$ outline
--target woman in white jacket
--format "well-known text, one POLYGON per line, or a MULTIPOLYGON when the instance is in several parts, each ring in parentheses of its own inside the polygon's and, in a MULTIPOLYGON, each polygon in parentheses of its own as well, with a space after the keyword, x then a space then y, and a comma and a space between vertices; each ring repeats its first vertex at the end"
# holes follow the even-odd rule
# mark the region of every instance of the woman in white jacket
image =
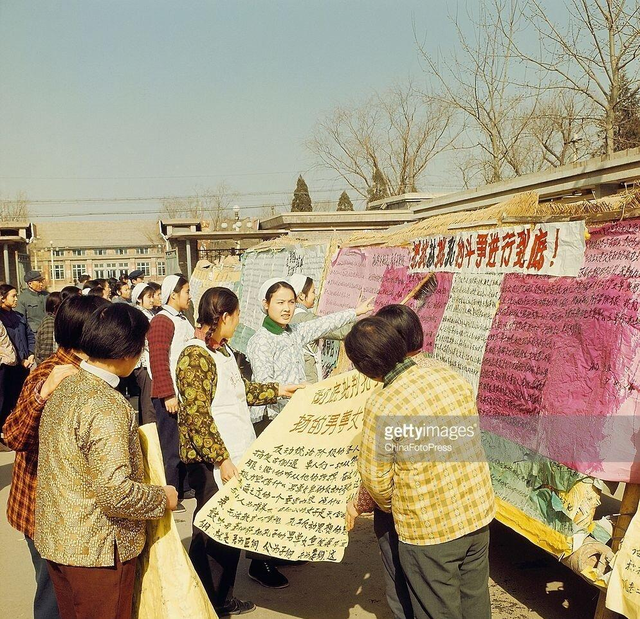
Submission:
MULTIPOLYGON (((252 367, 254 380, 261 382, 301 383, 306 381, 304 350, 307 345, 346 325, 353 323, 357 316, 370 312, 373 308, 373 297, 355 309, 342 311, 299 324, 290 324, 296 310, 296 294, 294 288, 286 280, 274 278, 264 283, 260 290, 263 311, 266 315, 261 328, 250 338, 247 348, 247 356, 252 367)), ((256 429, 258 435, 270 421, 277 416, 284 406, 284 401, 279 401, 278 404, 265 407, 254 407, 251 412, 253 424, 259 424, 256 429)))

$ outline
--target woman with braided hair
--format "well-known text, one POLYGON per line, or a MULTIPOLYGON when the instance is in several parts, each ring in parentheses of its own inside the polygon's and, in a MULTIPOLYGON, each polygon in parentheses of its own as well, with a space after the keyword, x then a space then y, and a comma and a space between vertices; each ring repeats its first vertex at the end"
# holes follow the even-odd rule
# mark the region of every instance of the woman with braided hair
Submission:
MULTIPOLYGON (((178 424, 180 443, 180 458, 186 464, 189 484, 196 494, 197 505, 194 516, 222 485, 237 475, 236 465, 256 438, 248 406, 274 404, 278 397, 290 397, 301 385, 280 385, 274 382, 264 384, 249 382, 242 378, 233 353, 227 343, 234 333, 239 323, 239 302, 237 296, 227 288, 213 287, 204 292, 198 308, 200 325, 193 340, 188 341, 178 360, 176 374, 179 403, 178 424)), ((252 602, 239 600, 232 595, 241 550, 216 542, 194 526, 189 551, 190 558, 217 613, 221 616, 248 613, 256 608, 252 602)))

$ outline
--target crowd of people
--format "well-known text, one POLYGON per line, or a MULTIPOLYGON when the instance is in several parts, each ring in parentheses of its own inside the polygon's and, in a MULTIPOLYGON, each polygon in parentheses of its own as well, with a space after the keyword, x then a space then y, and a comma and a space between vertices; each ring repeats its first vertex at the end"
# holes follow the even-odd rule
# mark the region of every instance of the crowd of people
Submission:
MULTIPOLYGON (((0 406, 3 444, 16 452, 7 509, 8 522, 25 536, 35 572, 34 618, 127 618, 131 616, 137 558, 145 544, 145 520, 160 518, 167 510, 184 511, 183 498, 196 498, 195 515, 220 488, 238 474, 237 463, 297 390, 323 378, 319 339, 345 339, 346 354, 360 372, 383 385, 367 401, 359 462, 362 485, 355 498, 345 497, 347 529, 352 529, 356 516, 372 510, 384 568, 387 600, 396 619, 448 617, 466 619, 491 617, 488 586, 488 526, 495 512, 488 468, 477 436, 467 457, 447 462, 400 460, 393 454, 382 455, 374 449, 377 423, 386 416, 477 416, 471 387, 450 368, 421 354, 423 334, 419 318, 405 305, 386 306, 373 316, 356 320, 373 311, 372 298, 353 309, 319 317, 314 314, 315 282, 302 274, 265 281, 254 301, 264 313, 263 324, 249 340, 246 357, 229 346, 240 320, 239 297, 224 287, 209 288, 201 297, 195 322, 188 279, 180 274, 166 276, 161 284, 146 281, 140 270, 112 280, 82 276, 77 284, 48 295, 42 274, 32 270, 25 275, 26 288, 19 295, 12 285, 0 284, 0 406), (156 423, 167 478, 164 487, 145 484, 137 426, 146 423, 156 423)), ((194 525, 189 550, 190 559, 218 616, 241 615, 256 609, 255 603, 235 597, 234 586, 241 551, 213 540, 194 525)), ((250 552, 249 577, 268 588, 283 589, 290 583, 280 569, 289 562, 250 552)))

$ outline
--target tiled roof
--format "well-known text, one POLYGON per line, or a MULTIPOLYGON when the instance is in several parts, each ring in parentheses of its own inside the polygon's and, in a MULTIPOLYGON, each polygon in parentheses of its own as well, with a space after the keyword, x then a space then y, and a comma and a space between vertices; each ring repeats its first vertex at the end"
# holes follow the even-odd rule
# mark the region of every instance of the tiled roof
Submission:
POLYGON ((165 243, 159 233, 157 220, 122 220, 120 221, 72 221, 35 223, 35 232, 38 239, 37 243, 39 248, 48 247, 52 240, 55 248, 119 248, 151 246, 165 243))

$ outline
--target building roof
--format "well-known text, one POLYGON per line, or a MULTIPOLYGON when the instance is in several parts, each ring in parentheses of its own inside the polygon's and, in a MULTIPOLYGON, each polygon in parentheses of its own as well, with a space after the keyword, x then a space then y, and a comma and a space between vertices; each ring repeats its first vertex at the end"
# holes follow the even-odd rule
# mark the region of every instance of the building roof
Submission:
POLYGON ((160 234, 157 220, 121 220, 119 221, 81 221, 43 222, 34 224, 38 247, 42 249, 50 246, 51 241, 56 248, 120 248, 149 246, 165 244, 160 234))

